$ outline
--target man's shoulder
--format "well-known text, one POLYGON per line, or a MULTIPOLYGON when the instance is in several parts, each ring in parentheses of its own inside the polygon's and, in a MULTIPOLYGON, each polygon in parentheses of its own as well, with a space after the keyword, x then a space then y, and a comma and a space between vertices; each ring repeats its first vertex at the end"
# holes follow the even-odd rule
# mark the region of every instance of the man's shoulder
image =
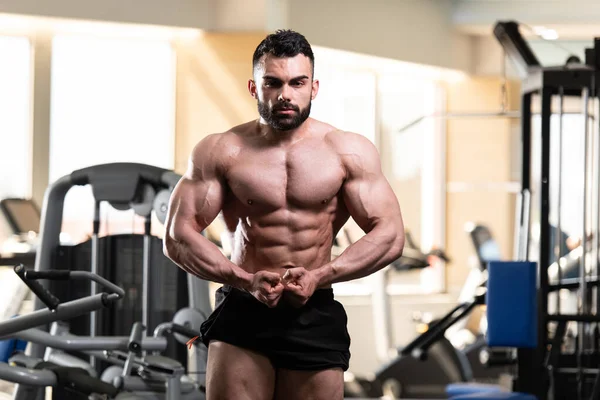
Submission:
POLYGON ((371 140, 361 134, 349 131, 336 129, 327 133, 326 140, 338 155, 342 165, 350 176, 355 176, 362 175, 361 171, 367 168, 374 171, 379 170, 380 161, 378 150, 371 140))
POLYGON ((350 152, 355 154, 359 154, 371 150, 375 148, 374 144, 365 136, 354 132, 334 128, 327 132, 324 139, 337 151, 346 154, 350 152))
POLYGON ((230 147, 240 143, 243 137, 247 135, 250 129, 251 121, 234 127, 226 131, 207 134, 207 135, 197 142, 194 148, 194 153, 206 154, 209 153, 214 155, 227 150, 230 147))

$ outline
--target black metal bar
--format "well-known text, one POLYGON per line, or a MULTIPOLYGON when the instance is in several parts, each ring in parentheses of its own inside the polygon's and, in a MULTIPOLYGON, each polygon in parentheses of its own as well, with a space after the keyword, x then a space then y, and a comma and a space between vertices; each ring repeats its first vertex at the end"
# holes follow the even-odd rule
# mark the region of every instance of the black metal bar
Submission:
POLYGON ((532 125, 531 120, 531 107, 532 93, 523 94, 522 105, 522 144, 522 174, 521 178, 522 184, 522 190, 531 190, 531 129, 532 125))
POLYGON ((429 348, 443 336, 445 331, 451 326, 463 318, 468 314, 477 306, 477 302, 472 302, 457 315, 448 320, 442 325, 438 328, 434 334, 428 337, 418 346, 414 349, 418 352, 422 353, 426 353, 429 348))
POLYGON ((523 79, 527 74, 528 70, 533 67, 540 67, 540 64, 533 52, 519 31, 518 23, 511 21, 506 21, 504 22, 498 22, 494 28, 494 34, 502 46, 506 54, 514 62, 519 74, 523 79))
MULTIPOLYGON (((539 359, 539 349, 522 348, 517 350, 518 361, 517 364, 517 374, 515 382, 516 390, 529 393, 536 395, 540 391, 536 389, 536 385, 540 380, 541 375, 538 371, 542 364, 539 359)), ((522 191, 528 190, 531 191, 531 134, 532 128, 531 113, 532 93, 524 93, 522 103, 522 182, 522 191)), ((541 396, 538 400, 546 400, 541 398, 541 396)), ((543 317, 540 314, 538 318, 543 317)))
POLYGON ((36 280, 27 278, 27 271, 24 266, 21 264, 14 267, 14 271, 36 296, 51 310, 56 310, 60 304, 60 300, 49 291, 36 280))
POLYGON ((577 368, 570 368, 566 367, 568 368, 559 368, 556 373, 562 374, 566 374, 577 375, 581 373, 584 375, 597 375, 600 370, 600 369, 596 368, 585 368, 581 371, 577 368))
POLYGON ((467 309, 473 304, 471 303, 461 303, 455 307, 426 331, 417 337, 411 342, 402 348, 401 354, 408 355, 417 347, 421 347, 430 340, 431 337, 440 338, 451 324, 456 322, 454 315, 458 312, 467 309), (448 321, 453 321, 449 325, 448 321))
POLYGON ((549 218, 550 212, 550 156, 551 138, 550 134, 552 109, 551 111, 552 91, 545 87, 542 91, 541 136, 541 170, 540 183, 541 187, 540 210, 540 237, 539 272, 538 277, 539 281, 538 298, 538 345, 536 357, 536 366, 535 370, 539 380, 534 394, 540 400, 544 400, 547 395, 547 375, 542 372, 542 364, 546 357, 547 348, 541 344, 547 342, 548 327, 546 318, 548 307, 548 290, 549 286, 548 267, 550 264, 550 238, 551 230, 549 218))
POLYGON ((590 396, 590 400, 600 400, 600 374, 596 374, 596 376, 594 380, 594 383, 592 393, 590 396))
POLYGON ((546 367, 556 368, 561 352, 561 345, 566 332, 566 326, 568 321, 564 320, 560 320, 557 325, 552 343, 551 349, 546 360, 546 367))
MULTIPOLYGON (((561 283, 549 285, 549 292, 557 291, 563 289, 578 289, 580 285, 580 278, 566 278, 561 281, 561 283)), ((600 279, 597 277, 591 277, 586 280, 587 286, 592 287, 600 286, 600 279)))
POLYGON ((581 322, 587 322, 591 323, 596 322, 600 322, 600 315, 586 314, 549 314, 546 318, 546 322, 558 322, 562 321, 581 322))

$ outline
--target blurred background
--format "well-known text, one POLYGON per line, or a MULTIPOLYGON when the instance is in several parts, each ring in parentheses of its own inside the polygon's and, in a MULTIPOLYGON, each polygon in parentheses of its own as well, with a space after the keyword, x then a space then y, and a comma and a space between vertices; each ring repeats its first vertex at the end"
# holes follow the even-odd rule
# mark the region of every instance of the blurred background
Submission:
MULTIPOLYGON (((119 161, 146 163, 184 173, 192 147, 203 137, 257 117, 256 104, 246 91, 253 51, 266 34, 280 28, 291 28, 305 35, 315 50, 315 75, 322 87, 313 105, 313 117, 368 137, 380 151, 383 168, 401 204, 406 226, 421 250, 444 249, 451 260, 392 276, 386 288, 392 299, 392 344, 404 343, 416 334, 415 311, 439 315, 455 303, 477 259, 466 226, 482 223, 493 232, 500 258, 510 258, 513 253, 515 194, 520 190, 520 121, 510 113, 520 110, 520 79, 491 32, 496 21, 520 21, 522 33, 544 66, 563 65, 572 54, 584 59, 584 48, 593 46, 594 36, 600 36, 600 2, 580 0, 301 0, 168 0, 53 0, 0 0, 0 198, 31 198, 41 207, 48 184, 80 167, 119 161), (451 116, 461 114, 476 114, 468 119, 451 116)), ((336 285, 336 295, 348 309, 350 329, 362 346, 353 348, 352 370, 361 374, 374 370, 380 361, 372 330, 364 330, 364 320, 373 321, 371 295, 377 286, 369 279, 336 285)), ((93 211, 91 189, 75 187, 66 198, 63 230, 66 240, 80 242, 91 235, 93 211)), ((101 234, 142 229, 144 219, 105 206, 101 218, 110 219, 101 234)), ((578 236, 581 200, 564 199, 563 230, 569 235, 578 236)), ((581 156, 582 145, 575 137, 564 150, 575 159, 581 156)), ((564 117, 564 130, 581 130, 581 117, 564 117)), ((356 238, 363 234, 350 221, 347 231, 356 238)))

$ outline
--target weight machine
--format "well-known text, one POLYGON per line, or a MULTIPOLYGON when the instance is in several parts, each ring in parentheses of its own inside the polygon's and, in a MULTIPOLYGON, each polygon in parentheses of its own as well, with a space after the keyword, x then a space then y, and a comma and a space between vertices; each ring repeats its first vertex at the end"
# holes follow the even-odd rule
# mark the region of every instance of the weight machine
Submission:
POLYGON ((554 399, 600 399, 600 341, 599 322, 600 292, 598 288, 600 213, 597 208, 600 197, 600 140, 597 122, 599 113, 598 88, 600 65, 600 38, 594 39, 594 48, 586 49, 584 63, 572 56, 564 66, 542 66, 540 62, 521 33, 517 21, 497 22, 494 31, 495 36, 514 65, 522 82, 521 124, 522 152, 521 190, 517 207, 515 246, 515 259, 519 261, 536 261, 538 266, 537 297, 537 348, 518 349, 515 390, 535 395, 539 400, 554 399), (582 225, 578 277, 566 279, 560 273, 552 282, 549 277, 549 270, 551 250, 558 256, 559 247, 551 248, 551 228, 561 233, 563 202, 569 196, 579 196, 582 225), (580 99, 584 132, 564 132, 565 100, 580 99), (565 160, 563 156, 563 144, 577 136, 582 134, 583 158, 565 160), (576 313, 561 313, 561 296, 554 293, 577 293, 579 307, 576 313), (563 176, 564 161, 581 164, 581 173, 574 176, 563 176), (539 103, 541 130, 538 136, 532 133, 532 118, 539 103), (577 180, 578 192, 566 191, 563 186, 566 179, 577 180), (576 332, 573 344, 565 337, 568 326, 576 332), (539 143, 538 160, 534 163, 534 143, 539 143), (558 118, 558 129, 551 130, 552 117, 558 118), (558 163, 558 173, 551 171, 551 164, 558 163), (551 215, 556 215, 555 225, 551 227, 551 215))

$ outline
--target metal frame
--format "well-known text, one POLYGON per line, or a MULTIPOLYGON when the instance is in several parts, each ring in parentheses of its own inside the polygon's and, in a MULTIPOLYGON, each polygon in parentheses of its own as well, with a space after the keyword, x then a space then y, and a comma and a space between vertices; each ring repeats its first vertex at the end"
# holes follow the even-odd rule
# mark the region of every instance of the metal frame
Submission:
MULTIPOLYGON (((533 394, 540 400, 546 400, 553 389, 551 375, 554 379, 561 374, 575 374, 579 377, 578 398, 584 398, 582 375, 591 373, 579 350, 577 358, 561 354, 560 348, 566 321, 579 322, 579 349, 583 348, 582 323, 587 322, 600 322, 600 316, 590 314, 587 301, 589 288, 598 285, 598 277, 586 278, 584 260, 580 270, 581 277, 575 281, 559 278, 559 284, 550 285, 548 271, 550 252, 550 240, 551 228, 549 218, 551 200, 550 195, 550 144, 551 140, 550 131, 552 111, 551 101, 554 95, 583 96, 586 106, 588 98, 594 99, 598 94, 598 72, 600 68, 600 39, 595 39, 595 48, 586 50, 586 64, 555 67, 543 67, 519 32, 517 22, 498 22, 493 32, 507 55, 514 63, 522 79, 522 163, 521 190, 523 194, 532 192, 532 182, 531 178, 532 102, 533 95, 541 95, 541 151, 539 183, 539 203, 531 206, 539 207, 540 223, 538 266, 538 313, 537 317, 538 345, 533 349, 518 349, 518 368, 514 390, 533 394), (548 294, 561 288, 578 290, 584 305, 578 315, 548 314, 548 294), (553 338, 549 334, 550 323, 561 322, 557 325, 553 338), (574 360, 577 368, 564 368, 572 366, 574 360), (549 343, 554 344, 548 349, 549 343)), ((589 115, 585 106, 586 129, 584 133, 586 137, 585 178, 588 179, 588 135, 589 115)), ((530 231, 527 227, 524 247, 528 249, 530 231)), ((526 249, 518 258, 527 260, 529 255, 526 249)), ((529 224, 522 216, 517 224, 529 224)), ((582 240, 582 247, 586 255, 586 240, 582 240)), ((597 377, 594 392, 600 388, 597 377)), ((583 213, 587 212, 585 199, 583 213)), ((596 368, 595 376, 600 377, 596 368)), ((584 222, 584 232, 588 228, 584 222)), ((584 183, 584 191, 588 189, 584 183)))

